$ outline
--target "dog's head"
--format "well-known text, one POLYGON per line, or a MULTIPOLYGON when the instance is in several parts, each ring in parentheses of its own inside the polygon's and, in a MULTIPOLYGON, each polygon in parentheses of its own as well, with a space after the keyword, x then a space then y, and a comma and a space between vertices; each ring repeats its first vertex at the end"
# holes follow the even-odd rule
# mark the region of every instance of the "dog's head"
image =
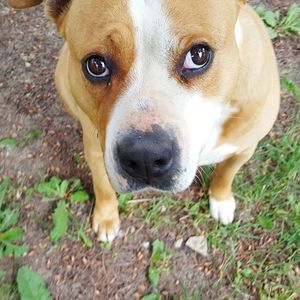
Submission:
MULTIPOLYGON (((117 191, 122 192, 153 188, 163 190, 178 191, 187 188, 193 179, 204 148, 213 147, 222 131, 222 127, 233 111, 232 105, 234 90, 238 80, 239 56, 238 46, 241 35, 237 20, 242 0, 189 0, 49 0, 45 2, 47 14, 55 21, 59 31, 67 41, 69 52, 68 72, 70 89, 75 101, 91 120, 99 132, 107 170, 112 184, 117 191)), ((21 8, 43 2, 38 0, 9 0, 13 6, 21 8)))

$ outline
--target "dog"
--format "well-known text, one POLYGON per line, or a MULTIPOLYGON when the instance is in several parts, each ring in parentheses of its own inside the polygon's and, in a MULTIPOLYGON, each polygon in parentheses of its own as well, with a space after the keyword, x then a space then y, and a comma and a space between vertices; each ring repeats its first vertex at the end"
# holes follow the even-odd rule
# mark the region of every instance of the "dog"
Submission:
MULTIPOLYGON (((280 99, 280 86, 277 64, 273 48, 263 23, 248 4, 241 0, 92 0, 45 0, 45 11, 66 41, 61 52, 56 71, 56 86, 68 112, 81 122, 83 132, 84 154, 92 173, 96 201, 93 214, 92 225, 100 240, 111 242, 117 236, 120 225, 116 192, 123 193, 152 189, 163 191, 179 192, 189 187, 199 166, 216 164, 209 191, 210 210, 212 217, 225 225, 233 222, 236 204, 232 191, 232 183, 237 172, 252 157, 259 141, 269 133, 278 115, 280 99)), ((8 0, 11 6, 18 9, 26 8, 39 4, 43 0, 8 0)))

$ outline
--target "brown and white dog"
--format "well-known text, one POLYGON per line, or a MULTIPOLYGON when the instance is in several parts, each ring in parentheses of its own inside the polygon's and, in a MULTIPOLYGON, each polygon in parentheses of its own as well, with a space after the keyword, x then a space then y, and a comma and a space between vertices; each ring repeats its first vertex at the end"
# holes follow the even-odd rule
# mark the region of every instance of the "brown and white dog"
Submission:
MULTIPOLYGON (((236 205, 231 188, 234 177, 238 171, 252 156, 259 141, 270 131, 278 114, 280 94, 279 79, 274 51, 263 24, 253 10, 241 0, 84 0, 46 0, 45 5, 47 14, 56 23, 59 33, 67 40, 61 53, 56 72, 56 85, 68 111, 79 120, 82 125, 85 157, 92 171, 96 201, 93 217, 93 228, 102 241, 112 241, 116 236, 120 226, 116 191, 121 193, 152 189, 175 192, 185 190, 192 182, 199 166, 217 164, 210 187, 210 208, 212 216, 224 224, 233 222, 236 205)), ((14 8, 24 8, 39 4, 42 0, 9 0, 14 8)))

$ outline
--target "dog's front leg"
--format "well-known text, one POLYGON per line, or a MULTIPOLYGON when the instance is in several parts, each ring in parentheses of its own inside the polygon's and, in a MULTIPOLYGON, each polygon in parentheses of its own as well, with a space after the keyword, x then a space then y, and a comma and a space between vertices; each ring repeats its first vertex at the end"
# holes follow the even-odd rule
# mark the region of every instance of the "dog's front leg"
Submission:
POLYGON ((92 173, 95 198, 95 205, 93 213, 93 220, 92 218, 93 229, 98 236, 99 240, 106 242, 112 242, 118 233, 120 224, 118 210, 118 204, 116 194, 111 185, 105 168, 103 154, 100 146, 100 142, 97 136, 97 131, 90 121, 82 122, 84 147, 84 154, 92 173))
POLYGON ((234 178, 236 174, 239 170, 252 156, 254 152, 256 147, 247 150, 230 157, 226 160, 217 165, 213 175, 210 190, 210 211, 213 217, 220 222, 225 225, 232 223, 234 218, 234 214, 236 206, 236 202, 232 193, 232 185, 234 178))

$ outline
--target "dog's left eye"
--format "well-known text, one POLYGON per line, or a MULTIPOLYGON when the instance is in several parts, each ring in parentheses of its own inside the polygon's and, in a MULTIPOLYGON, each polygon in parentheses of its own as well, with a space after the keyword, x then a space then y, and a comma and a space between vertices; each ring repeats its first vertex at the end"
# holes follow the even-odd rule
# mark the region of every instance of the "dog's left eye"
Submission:
POLYGON ((211 49, 208 45, 204 44, 200 44, 192 47, 190 50, 186 55, 184 63, 182 69, 183 74, 186 75, 193 75, 194 73, 198 74, 200 72, 204 71, 209 65, 211 63, 213 54, 211 49))

